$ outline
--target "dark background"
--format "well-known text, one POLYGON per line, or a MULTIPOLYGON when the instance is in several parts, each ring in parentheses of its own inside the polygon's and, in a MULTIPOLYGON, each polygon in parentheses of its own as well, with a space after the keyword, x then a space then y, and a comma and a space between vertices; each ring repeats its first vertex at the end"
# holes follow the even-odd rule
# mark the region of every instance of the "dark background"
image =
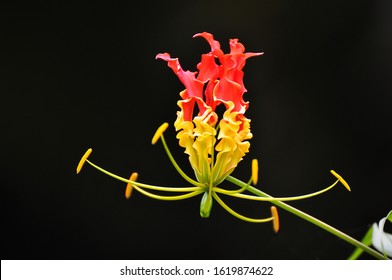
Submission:
MULTIPOLYGON (((232 175, 245 180, 249 178, 252 157, 260 161, 260 188, 272 195, 283 196, 303 194, 321 189, 335 181, 328 171, 333 168, 351 184, 352 192, 348 192, 341 186, 321 196, 291 204, 360 239, 372 223, 385 216, 392 207, 390 196, 391 181, 392 29, 392 1, 269 1, 113 1, 84 3, 80 1, 46 2, 7 5, 1 4, 0 30, 1 156, 1 259, 346 259, 354 248, 332 235, 285 211, 280 210, 281 230, 275 235, 270 224, 249 224, 232 217, 216 203, 208 220, 199 217, 199 197, 179 202, 156 201, 135 193, 129 201, 124 198, 125 185, 85 165, 80 175, 75 174, 76 165, 87 148, 94 148, 90 160, 127 178, 131 171, 138 171, 142 182, 172 186, 187 185, 170 164, 161 145, 151 146, 150 141, 157 127, 164 121, 173 123, 176 117, 178 93, 184 88, 164 62, 153 59, 158 52, 167 52, 180 59, 184 69, 195 70, 201 54, 209 51, 209 45, 202 38, 192 39, 195 33, 206 31, 213 33, 225 52, 230 38, 239 38, 249 52, 265 51, 265 56, 250 59, 245 68, 245 84, 249 92, 243 97, 251 103, 246 116, 252 119, 251 151, 232 175)), ((240 212, 253 217, 267 216, 269 212, 269 204, 228 200, 231 206, 240 212)), ((171 149, 183 168, 192 176, 186 156, 178 145, 172 125, 165 135, 171 149)))

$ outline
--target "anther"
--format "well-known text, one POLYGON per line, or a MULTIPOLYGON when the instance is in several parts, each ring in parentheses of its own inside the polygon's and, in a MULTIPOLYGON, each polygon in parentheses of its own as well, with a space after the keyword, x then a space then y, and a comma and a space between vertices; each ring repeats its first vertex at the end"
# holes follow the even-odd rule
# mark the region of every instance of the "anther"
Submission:
MULTIPOLYGON (((131 196, 133 190, 133 186, 132 183, 129 182, 126 187, 125 194, 126 199, 129 199, 131 196)), ((132 181, 136 181, 138 177, 138 173, 134 172, 133 172, 130 177, 129 180, 132 181)))
POLYGON ((81 159, 76 169, 76 172, 78 175, 81 170, 83 166, 90 154, 91 154, 92 150, 90 147, 85 153, 81 159))
POLYGON ((271 212, 273 220, 272 219, 273 224, 273 228, 275 233, 277 233, 279 230, 280 226, 278 212, 276 207, 275 206, 271 206, 271 212))
POLYGON ((153 137, 151 143, 154 145, 159 139, 166 129, 168 128, 169 124, 166 122, 164 123, 158 128, 153 137))
POLYGON ((257 159, 253 159, 252 162, 252 181, 254 185, 256 185, 258 181, 258 174, 259 170, 258 161, 257 159))
POLYGON ((343 185, 348 191, 351 191, 351 189, 347 182, 338 174, 333 170, 330 170, 331 174, 335 176, 343 185))

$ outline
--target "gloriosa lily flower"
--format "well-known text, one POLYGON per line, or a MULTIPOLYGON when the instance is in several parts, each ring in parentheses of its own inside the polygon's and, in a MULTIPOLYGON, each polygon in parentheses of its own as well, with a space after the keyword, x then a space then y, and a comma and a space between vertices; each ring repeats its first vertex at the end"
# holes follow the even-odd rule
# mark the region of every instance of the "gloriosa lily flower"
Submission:
POLYGON ((77 168, 78 174, 85 162, 110 176, 127 183, 125 194, 126 198, 130 198, 133 188, 148 197, 164 200, 176 200, 185 199, 203 194, 200 207, 200 215, 205 218, 209 216, 214 198, 224 209, 236 217, 249 222, 273 222, 274 229, 277 233, 279 226, 279 221, 276 206, 271 206, 271 214, 268 218, 256 219, 247 217, 237 213, 221 200, 220 194, 249 200, 264 201, 289 201, 307 198, 326 192, 340 182, 350 191, 349 187, 345 180, 333 170, 330 171, 337 179, 332 185, 320 191, 311 194, 293 197, 278 198, 260 194, 251 184, 256 185, 258 180, 258 162, 254 159, 252 163, 252 174, 247 184, 231 176, 231 174, 248 151, 251 144, 247 141, 253 137, 250 131, 250 120, 244 116, 249 104, 243 100, 243 95, 246 91, 243 81, 244 74, 242 70, 248 58, 262 55, 262 53, 245 53, 245 47, 235 39, 230 39, 230 53, 226 54, 221 50, 219 42, 215 40, 211 34, 204 32, 193 36, 203 38, 210 44, 211 52, 202 55, 201 61, 197 66, 198 72, 184 71, 177 58, 173 58, 167 53, 160 53, 155 58, 165 60, 186 88, 180 94, 182 99, 177 103, 180 109, 177 113, 177 118, 174 124, 179 141, 179 145, 184 148, 194 172, 196 179, 191 178, 183 172, 174 159, 166 143, 163 133, 168 127, 167 122, 159 127, 152 140, 153 145, 160 139, 169 158, 175 168, 184 179, 193 186, 189 187, 166 187, 150 185, 137 182, 138 173, 133 173, 129 179, 118 176, 96 165, 87 159, 92 150, 88 150, 82 158, 77 168), (220 186, 225 180, 241 187, 238 189, 228 189, 220 186), (157 194, 150 191, 180 192, 184 194, 167 196, 157 194), (217 115, 217 106, 223 106, 225 110, 223 116, 217 115), (245 194, 245 190, 256 195, 245 194))
POLYGON ((198 181, 208 186, 214 187, 220 184, 227 176, 231 174, 244 155, 249 151, 250 144, 247 140, 251 139, 250 122, 244 115, 248 107, 248 103, 243 100, 243 95, 246 91, 243 81, 243 68, 248 57, 262 55, 262 53, 244 53, 245 47, 235 39, 230 40, 230 54, 224 54, 220 48, 219 42, 214 40, 211 34, 205 32, 194 35, 194 37, 204 37, 211 46, 211 52, 203 55, 201 61, 197 66, 199 72, 184 71, 177 58, 171 58, 168 53, 159 54, 155 57, 165 60, 186 88, 180 94, 183 100, 177 102, 181 110, 177 114, 177 119, 174 124, 177 131, 180 146, 185 148, 185 153, 189 155, 189 159, 198 181), (217 115, 216 108, 222 104, 227 108, 222 117, 217 115), (196 104, 198 111, 197 115, 193 117, 196 104), (216 64, 216 59, 220 61, 220 65, 216 64))

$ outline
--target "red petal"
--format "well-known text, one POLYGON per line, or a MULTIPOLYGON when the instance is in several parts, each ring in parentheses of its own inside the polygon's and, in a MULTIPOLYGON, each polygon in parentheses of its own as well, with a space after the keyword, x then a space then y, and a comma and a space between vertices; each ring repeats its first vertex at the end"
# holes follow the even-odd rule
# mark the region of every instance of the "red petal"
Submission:
POLYGON ((219 104, 224 103, 226 107, 233 106, 232 110, 242 115, 248 107, 248 103, 243 100, 243 95, 246 91, 243 81, 243 73, 242 69, 245 65, 247 58, 264 54, 262 53, 245 53, 245 47, 235 39, 230 39, 230 54, 224 54, 220 47, 220 43, 214 39, 213 35, 207 32, 203 32, 194 35, 194 37, 202 37, 210 44, 211 52, 203 55, 201 61, 197 66, 199 72, 184 71, 181 66, 177 58, 171 58, 169 53, 160 53, 155 58, 164 60, 179 78, 186 88, 180 95, 183 99, 182 104, 184 119, 188 121, 193 119, 193 112, 195 103, 197 103, 199 108, 198 115, 202 115, 209 107, 214 111, 219 104), (218 65, 215 60, 216 56, 219 60, 221 65, 218 65))
POLYGON ((171 58, 169 54, 167 53, 162 53, 164 54, 159 54, 155 57, 158 59, 161 59, 168 62, 168 66, 172 69, 186 88, 186 93, 184 97, 184 99, 188 98, 189 97, 197 97, 201 99, 203 98, 203 83, 195 78, 195 76, 196 72, 184 71, 181 66, 179 62, 178 58, 171 58))
POLYGON ((198 37, 202 37, 207 40, 211 47, 211 52, 218 57, 223 56, 224 53, 223 52, 220 48, 220 44, 218 41, 214 40, 213 35, 207 32, 201 32, 203 33, 198 33, 193 36, 193 38, 198 37))
POLYGON ((242 44, 238 42, 238 39, 230 39, 230 54, 234 55, 235 54, 243 54, 245 50, 245 48, 242 44))
POLYGON ((240 84, 237 83, 231 80, 227 79, 223 78, 225 79, 221 79, 217 85, 214 90, 214 95, 216 99, 225 103, 227 110, 229 105, 230 104, 226 103, 230 101, 234 103, 234 106, 233 111, 237 112, 243 115, 248 107, 248 103, 244 101, 242 97, 244 92, 243 91, 240 84))
POLYGON ((219 73, 219 67, 215 62, 215 57, 214 57, 211 53, 202 55, 202 59, 200 63, 196 66, 199 70, 199 75, 198 73, 197 79, 204 83, 208 81, 212 81, 216 79, 218 77, 219 73))

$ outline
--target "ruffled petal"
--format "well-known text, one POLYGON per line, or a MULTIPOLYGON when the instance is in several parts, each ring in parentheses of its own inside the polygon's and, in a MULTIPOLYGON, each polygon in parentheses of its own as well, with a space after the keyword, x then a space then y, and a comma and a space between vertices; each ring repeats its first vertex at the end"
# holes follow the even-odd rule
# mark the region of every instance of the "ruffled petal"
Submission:
POLYGON ((195 102, 197 103, 201 114, 204 113, 206 107, 207 107, 203 99, 203 91, 204 83, 199 80, 195 78, 196 72, 184 71, 181 66, 179 62, 178 58, 171 58, 169 53, 161 53, 156 56, 156 59, 161 59, 169 63, 168 65, 178 77, 184 85, 187 88, 179 94, 181 97, 188 102, 186 106, 183 107, 184 113, 184 120, 188 121, 192 119, 194 106, 195 102))
POLYGON ((202 55, 202 57, 201 61, 197 66, 197 67, 199 71, 197 78, 197 79, 203 83, 216 80, 219 76, 219 66, 216 64, 214 55, 210 53, 202 55))
POLYGON ((193 38, 199 37, 203 37, 209 43, 211 47, 211 51, 215 56, 219 57, 223 56, 224 53, 223 52, 220 48, 220 43, 214 39, 213 35, 207 32, 201 32, 203 33, 198 33, 193 36, 193 38))
MULTIPOLYGON (((241 85, 232 80, 226 78, 222 78, 217 84, 214 89, 214 95, 215 99, 228 105, 228 102, 232 102, 234 105, 233 110, 241 114, 244 114, 248 107, 248 103, 243 100, 243 93, 241 85)), ((227 105, 225 109, 228 109, 227 105)))
POLYGON ((251 139, 253 135, 250 132, 250 121, 244 117, 239 117, 238 112, 233 111, 234 107, 234 103, 230 102, 225 105, 230 108, 224 113, 223 119, 219 123, 220 131, 218 137, 219 141, 216 147, 217 155, 215 165, 212 172, 213 174, 213 180, 215 184, 221 183, 226 177, 232 173, 245 154, 249 152, 250 143, 247 140, 251 139))
POLYGON ((194 34, 194 37, 202 37, 208 42, 211 48, 210 52, 202 55, 201 61, 197 66, 198 72, 184 71, 177 58, 171 58, 168 53, 157 54, 157 58, 165 60, 186 88, 179 95, 183 98, 178 103, 180 110, 177 114, 177 118, 175 122, 175 127, 178 132, 177 136, 180 146, 185 148, 185 153, 189 155, 189 160, 198 181, 203 183, 207 186, 220 184, 234 170, 245 154, 249 152, 250 144, 248 140, 252 138, 250 130, 250 120, 244 116, 249 104, 243 99, 243 95, 246 91, 243 81, 244 74, 242 69, 249 57, 261 55, 263 53, 245 53, 245 47, 235 39, 230 39, 230 54, 224 54, 220 47, 220 43, 214 39, 213 35, 206 32, 194 34), (226 110, 219 120, 215 109, 222 104, 225 106, 226 110), (198 105, 199 112, 194 112, 195 104, 198 105), (219 133, 217 136, 217 127, 219 127, 219 133))
POLYGON ((171 58, 169 53, 163 53, 156 56, 157 59, 161 59, 169 63, 168 65, 178 77, 183 84, 186 88, 186 93, 184 93, 182 97, 185 98, 192 97, 196 97, 202 99, 203 97, 203 88, 204 84, 200 81, 195 78, 196 72, 186 71, 183 70, 179 62, 178 58, 171 58))
MULTIPOLYGON (((177 119, 175 122, 175 127, 178 132, 177 136, 180 146, 185 148, 185 153, 189 155, 189 160, 192 167, 199 182, 208 184, 211 172, 211 157, 216 140, 216 129, 214 128, 217 117, 215 112, 208 108, 203 115, 197 116, 191 121, 184 121, 182 111, 177 113, 177 119), (209 125, 212 121, 213 125, 209 125)), ((180 101, 178 106, 182 107, 183 103, 180 101)))

